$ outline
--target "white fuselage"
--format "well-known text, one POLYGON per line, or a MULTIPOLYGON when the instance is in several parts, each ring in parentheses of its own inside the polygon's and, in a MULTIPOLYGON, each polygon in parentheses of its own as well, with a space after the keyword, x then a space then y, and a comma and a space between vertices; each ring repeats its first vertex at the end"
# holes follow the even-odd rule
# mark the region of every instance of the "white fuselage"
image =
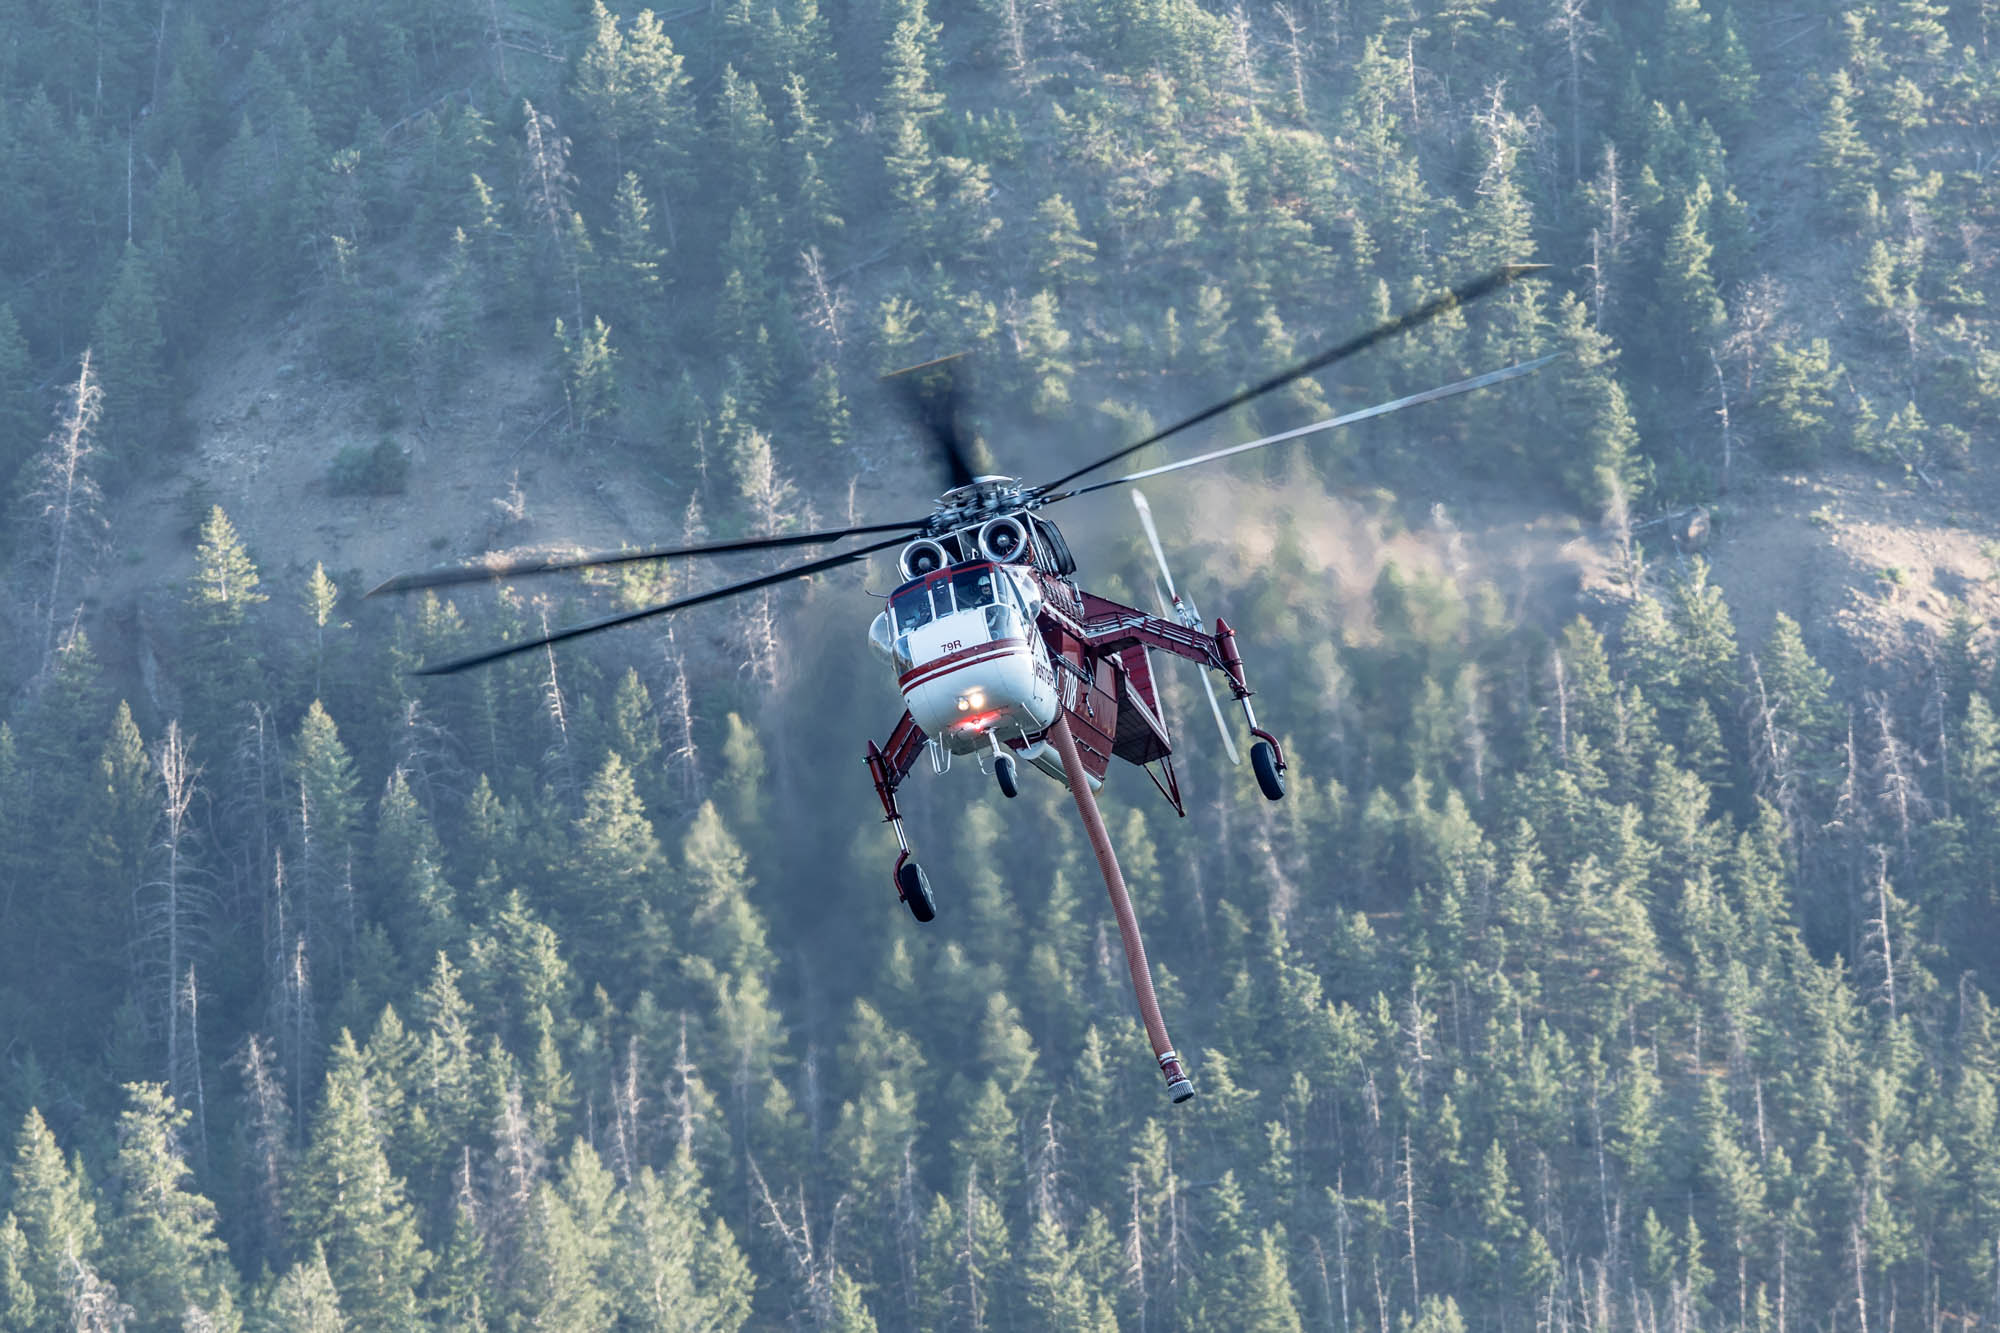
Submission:
POLYGON ((890 609, 878 617, 870 638, 896 662, 899 686, 914 721, 946 750, 962 754, 990 748, 993 738, 1026 742, 1052 724, 1058 709, 1057 684, 1046 646, 1034 623, 1041 596, 1031 572, 984 562, 958 565, 903 585, 892 596, 890 609))

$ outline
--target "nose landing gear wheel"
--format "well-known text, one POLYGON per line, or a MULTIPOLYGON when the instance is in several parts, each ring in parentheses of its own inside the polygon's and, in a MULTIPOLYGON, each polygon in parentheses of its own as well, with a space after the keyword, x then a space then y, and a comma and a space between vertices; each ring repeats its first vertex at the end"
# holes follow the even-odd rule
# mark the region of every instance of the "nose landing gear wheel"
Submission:
POLYGON ((1018 782, 1016 761, 1009 755, 1002 754, 995 758, 995 774, 998 785, 1003 795, 1011 799, 1018 795, 1018 782))
POLYGON ((1275 801, 1283 797, 1286 789, 1284 779, 1277 765, 1276 753, 1270 743, 1260 740, 1253 745, 1251 751, 1252 766, 1261 792, 1268 800, 1275 801))
POLYGON ((916 861, 904 861, 897 866, 895 877, 900 897, 919 923, 928 923, 934 919, 936 910, 935 901, 925 873, 916 861))

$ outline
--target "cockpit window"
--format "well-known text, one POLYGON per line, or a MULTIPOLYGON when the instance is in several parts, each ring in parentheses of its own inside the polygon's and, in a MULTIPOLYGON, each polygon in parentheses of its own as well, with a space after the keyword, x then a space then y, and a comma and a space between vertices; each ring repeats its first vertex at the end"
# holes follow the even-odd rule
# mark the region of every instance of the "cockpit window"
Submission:
POLYGON ((999 599, 994 570, 990 567, 956 573, 951 580, 956 599, 957 609, 961 611, 993 604, 999 599))
POLYGON ((902 589, 893 595, 891 605, 897 634, 906 634, 926 624, 933 618, 930 593, 926 586, 920 583, 902 589))

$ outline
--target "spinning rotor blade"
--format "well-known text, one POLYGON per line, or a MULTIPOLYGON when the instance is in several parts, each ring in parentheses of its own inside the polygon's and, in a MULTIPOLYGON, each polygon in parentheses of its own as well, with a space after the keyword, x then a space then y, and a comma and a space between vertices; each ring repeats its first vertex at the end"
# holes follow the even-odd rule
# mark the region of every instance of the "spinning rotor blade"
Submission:
POLYGON ((890 372, 881 378, 897 392, 906 410, 930 436, 945 461, 950 475, 950 490, 972 483, 976 475, 972 465, 972 443, 961 432, 958 424, 963 401, 953 363, 969 354, 962 352, 890 372))
POLYGON ((1165 438, 1227 412, 1267 392, 1328 367, 1355 354, 1547 267, 1539 264, 1508 265, 1454 289, 1237 394, 1038 488, 1043 495, 1089 472, 1111 464, 1165 438))
MULTIPOLYGON (((1233 765, 1240 766, 1241 759, 1222 712, 1207 667, 1200 667, 1199 674, 1225 749, 1233 765)), ((1134 491, 1133 498, 1162 575, 1166 580, 1169 593, 1173 592, 1173 584, 1152 517, 1149 505, 1141 492, 1134 491)), ((1163 619, 1172 615, 1156 581, 1152 586, 1163 619)), ((1174 594, 1176 603, 1179 595, 1174 594)))
POLYGON ((1175 601, 1179 600, 1157 531, 1149 504, 1142 492, 1135 490, 1131 496, 1146 536, 1166 584, 1167 592, 1175 601))
POLYGON ((1210 677, 1210 673, 1205 667, 1198 672, 1216 722, 1223 744, 1233 766, 1240 766, 1241 759, 1226 722, 1210 677))
POLYGON ((1529 374, 1560 358, 1558 353, 1397 399, 1249 442, 1093 484, 1047 498, 1045 504, 1160 475, 1396 412, 1406 408, 1468 392, 1529 374))
POLYGON ((925 519, 676 547, 656 547, 612 552, 608 551, 569 556, 527 556, 511 559, 488 557, 474 563, 400 574, 390 578, 369 591, 366 596, 482 581, 678 557, 737 553, 837 541, 850 536, 886 532, 905 532, 923 528, 925 519))
POLYGON ((653 606, 603 617, 519 642, 420 669, 412 674, 433 676, 450 674, 609 628, 719 600, 831 569, 863 558, 872 553, 901 543, 900 536, 761 576, 653 606))

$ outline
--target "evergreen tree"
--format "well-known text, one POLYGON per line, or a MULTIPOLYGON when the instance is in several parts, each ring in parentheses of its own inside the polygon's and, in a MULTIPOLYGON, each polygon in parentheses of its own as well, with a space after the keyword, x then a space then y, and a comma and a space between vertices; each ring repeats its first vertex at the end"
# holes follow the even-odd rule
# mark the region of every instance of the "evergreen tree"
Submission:
POLYGON ((211 1328, 233 1324, 232 1274, 223 1242, 214 1235, 218 1212, 208 1199, 188 1189, 192 1175, 179 1141, 190 1120, 190 1112, 175 1106, 160 1084, 133 1084, 126 1087, 128 1107, 119 1119, 119 1144, 113 1175, 116 1203, 107 1240, 107 1267, 118 1276, 120 1290, 141 1322, 159 1327, 204 1317, 211 1328))
POLYGON ((323 1250, 325 1270, 338 1294, 343 1317, 358 1327, 393 1329, 416 1328, 424 1313, 419 1287, 433 1260, 422 1244, 402 1181, 391 1173, 371 1082, 353 1038, 344 1031, 336 1043, 307 1148, 295 1175, 290 1221, 296 1245, 323 1250))
POLYGON ((134 475, 136 460, 150 449, 157 448, 172 423, 158 293, 149 262, 141 248, 129 244, 115 280, 97 317, 93 337, 99 356, 105 394, 104 439, 113 463, 112 475, 121 478, 134 475))
POLYGON ((1556 343, 1566 354, 1552 371, 1558 418, 1570 424, 1572 442, 1555 460, 1556 475, 1570 495, 1590 511, 1604 511, 1620 504, 1630 507, 1641 499, 1639 437, 1627 396, 1615 372, 1619 354, 1611 338, 1595 329, 1581 300, 1568 293, 1557 312, 1556 343))
POLYGON ((1815 339, 1797 351, 1781 343, 1774 345, 1759 404, 1767 415, 1783 461, 1798 465, 1815 461, 1824 447, 1834 408, 1831 393, 1843 370, 1833 363, 1830 347, 1825 339, 1815 339))
POLYGON ((33 1322, 24 1326, 35 1333, 69 1326, 68 1313, 76 1282, 84 1273, 94 1276, 104 1256, 97 1192, 86 1175, 80 1158, 65 1163, 52 1133, 38 1111, 28 1111, 16 1141, 6 1229, 20 1238, 11 1252, 11 1305, 34 1311, 33 1322))
POLYGON ((296 1263, 277 1280, 257 1315, 256 1326, 274 1333, 341 1333, 347 1327, 341 1316, 338 1294, 333 1284, 323 1247, 315 1242, 309 1257, 296 1263))
POLYGON ((16 474, 32 455, 43 434, 41 414, 36 410, 34 372, 27 344, 12 306, 0 303, 0 493, 13 493, 16 474))
POLYGON ((576 867, 572 933, 586 957, 619 961, 637 969, 636 975, 651 975, 663 962, 671 927, 662 907, 663 852, 635 788, 631 771, 618 754, 612 752, 585 791, 583 811, 575 826, 576 867))

